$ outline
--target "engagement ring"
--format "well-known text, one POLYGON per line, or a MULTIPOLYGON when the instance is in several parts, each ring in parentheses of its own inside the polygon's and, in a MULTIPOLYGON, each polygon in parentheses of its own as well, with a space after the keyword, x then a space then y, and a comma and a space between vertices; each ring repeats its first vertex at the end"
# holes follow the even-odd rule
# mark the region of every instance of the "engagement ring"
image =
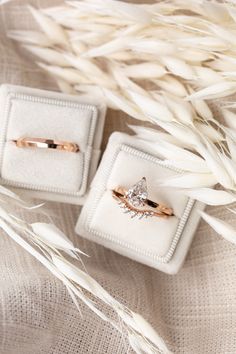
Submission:
POLYGON ((112 191, 112 195, 117 201, 119 205, 124 211, 124 213, 130 214, 131 218, 138 217, 141 219, 144 217, 154 216, 161 217, 166 217, 173 216, 173 209, 153 201, 148 199, 148 195, 146 178, 144 176, 142 179, 127 190, 123 187, 119 187, 113 190, 112 191))

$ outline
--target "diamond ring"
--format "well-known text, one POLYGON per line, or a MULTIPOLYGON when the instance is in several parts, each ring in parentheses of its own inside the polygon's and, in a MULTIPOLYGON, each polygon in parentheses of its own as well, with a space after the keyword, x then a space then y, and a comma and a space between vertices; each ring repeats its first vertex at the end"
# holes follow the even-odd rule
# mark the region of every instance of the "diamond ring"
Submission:
POLYGON ((173 209, 165 206, 161 204, 155 202, 148 199, 148 195, 146 178, 144 176, 143 178, 127 190, 123 187, 119 187, 113 190, 112 191, 112 195, 122 209, 123 209, 124 213, 130 214, 131 218, 138 217, 141 219, 144 217, 154 216, 161 217, 166 217, 173 216, 173 209))

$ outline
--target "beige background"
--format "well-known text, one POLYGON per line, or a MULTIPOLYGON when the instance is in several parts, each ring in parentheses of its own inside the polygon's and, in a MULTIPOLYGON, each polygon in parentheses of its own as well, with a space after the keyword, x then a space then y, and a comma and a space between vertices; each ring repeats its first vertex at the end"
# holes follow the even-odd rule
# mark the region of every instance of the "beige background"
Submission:
MULTIPOLYGON (((144 316, 165 339, 170 348, 176 353, 200 354, 207 353, 236 353, 236 247, 218 237, 204 222, 200 224, 183 268, 178 275, 169 276, 120 256, 93 243, 84 240, 74 234, 73 229, 80 209, 67 205, 49 203, 48 207, 57 214, 56 222, 71 238, 77 245, 91 256, 86 261, 88 272, 119 300, 144 316)), ((52 276, 41 265, 1 232, 0 243, 0 354, 38 354, 95 353, 122 354, 128 352, 128 346, 116 331, 107 324, 102 322, 82 304, 83 318, 80 317, 64 286, 52 276)), ((30 2, 17 0, 3 6, 0 13, 0 83, 9 83, 20 84, 47 89, 55 89, 53 82, 35 66, 27 55, 5 36, 5 32, 10 29, 32 29, 33 23, 24 4, 30 2)), ((128 118, 122 113, 108 112, 103 147, 104 148, 109 134, 115 130, 124 131, 128 118)), ((208 208, 211 214, 228 220, 235 224, 235 220, 229 220, 229 215, 220 208, 208 208)), ((55 5, 57 1, 29 1, 36 6, 55 5)), ((38 218, 35 214, 30 220, 38 218)))

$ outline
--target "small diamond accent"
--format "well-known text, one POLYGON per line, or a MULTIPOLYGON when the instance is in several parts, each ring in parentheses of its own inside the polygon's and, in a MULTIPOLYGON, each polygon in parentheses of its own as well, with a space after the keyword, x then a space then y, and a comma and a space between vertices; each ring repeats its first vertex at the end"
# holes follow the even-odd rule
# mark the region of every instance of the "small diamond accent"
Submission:
POLYGON ((146 179, 144 176, 140 181, 135 184, 127 191, 126 196, 126 197, 130 204, 134 206, 135 207, 141 207, 145 206, 145 203, 148 197, 147 186, 146 179))

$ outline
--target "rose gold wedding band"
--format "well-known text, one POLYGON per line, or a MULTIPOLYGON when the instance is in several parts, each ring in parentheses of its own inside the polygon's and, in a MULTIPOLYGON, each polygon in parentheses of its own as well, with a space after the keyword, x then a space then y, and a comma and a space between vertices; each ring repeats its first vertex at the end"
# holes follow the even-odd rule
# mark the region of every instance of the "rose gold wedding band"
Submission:
POLYGON ((75 143, 60 141, 52 139, 37 138, 23 137, 25 138, 20 138, 16 140, 13 140, 17 147, 24 148, 36 148, 51 149, 55 149, 70 152, 78 152, 80 151, 79 146, 75 143))

